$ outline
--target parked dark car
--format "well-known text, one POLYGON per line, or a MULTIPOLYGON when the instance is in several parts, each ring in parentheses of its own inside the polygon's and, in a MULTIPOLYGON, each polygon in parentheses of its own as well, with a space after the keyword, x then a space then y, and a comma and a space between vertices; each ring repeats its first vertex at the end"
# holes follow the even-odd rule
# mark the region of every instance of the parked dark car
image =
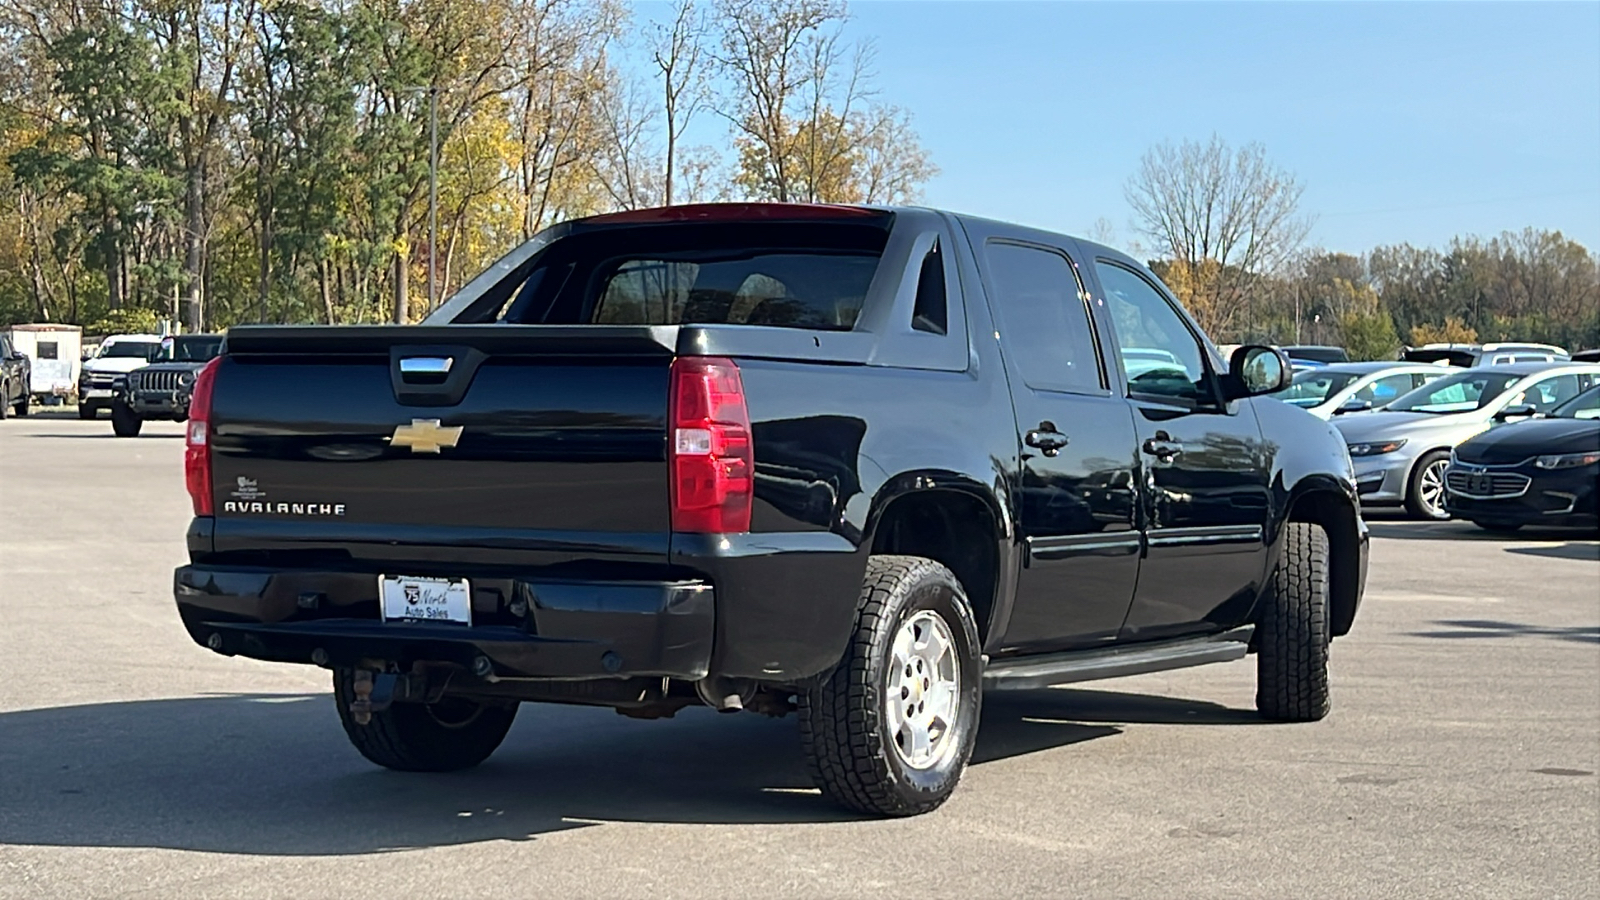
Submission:
POLYGON ((0 334, 0 420, 12 414, 25 417, 29 412, 31 395, 31 359, 19 351, 8 336, 0 334))
POLYGON ((138 436, 145 420, 184 421, 187 416, 191 385, 197 371, 220 352, 223 337, 218 334, 191 334, 165 338, 150 364, 127 373, 115 380, 111 419, 114 432, 119 437, 138 436))
POLYGON ((1457 446, 1445 475, 1445 506, 1453 516, 1470 520, 1489 531, 1513 531, 1525 525, 1600 527, 1597 496, 1600 492, 1600 385, 1562 404, 1545 417, 1497 426, 1457 446))
POLYGON ((186 442, 190 564, 175 571, 176 606, 193 640, 219 653, 330 667, 339 715, 349 739, 369 760, 392 769, 437 771, 475 766, 499 746, 521 701, 601 704, 636 717, 667 717, 686 705, 797 715, 813 779, 830 799, 873 814, 908 815, 934 809, 951 793, 972 752, 983 694, 1257 656, 1257 707, 1268 720, 1318 720, 1329 711, 1328 640, 1349 631, 1364 589, 1367 537, 1343 440, 1324 422, 1264 395, 1287 384, 1289 363, 1271 347, 1241 347, 1225 362, 1154 274, 1123 253, 1054 233, 929 210, 734 203, 602 215, 550 228, 476 278, 420 327, 237 327, 195 382, 186 442))
POLYGON ((1351 362, 1347 352, 1343 347, 1310 345, 1291 345, 1278 348, 1298 367, 1303 363, 1322 365, 1345 363, 1351 362))

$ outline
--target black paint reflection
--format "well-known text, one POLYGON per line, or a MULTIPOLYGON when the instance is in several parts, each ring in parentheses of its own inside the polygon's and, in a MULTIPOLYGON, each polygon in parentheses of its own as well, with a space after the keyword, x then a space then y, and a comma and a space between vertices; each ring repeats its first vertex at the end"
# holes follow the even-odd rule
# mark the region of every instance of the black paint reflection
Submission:
POLYGON ((831 530, 841 519, 844 504, 863 489, 859 474, 859 452, 868 427, 862 418, 824 415, 800 418, 763 421, 752 424, 755 453, 755 493, 758 517, 762 517, 761 503, 795 522, 831 530))

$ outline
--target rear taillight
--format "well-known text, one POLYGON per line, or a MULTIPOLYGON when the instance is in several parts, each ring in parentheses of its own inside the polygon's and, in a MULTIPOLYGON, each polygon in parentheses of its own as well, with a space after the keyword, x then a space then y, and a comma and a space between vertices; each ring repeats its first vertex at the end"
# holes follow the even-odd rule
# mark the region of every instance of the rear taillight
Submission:
POLYGON ((668 449, 672 529, 677 532, 708 533, 736 533, 749 531, 753 496, 753 456, 749 417, 739 370, 730 359, 706 357, 680 357, 672 365, 669 398, 670 441, 668 449))
POLYGON ((193 387, 188 414, 185 455, 185 471, 187 488, 192 500, 195 516, 213 516, 212 481, 212 467, 210 437, 211 404, 216 370, 221 361, 221 356, 208 361, 197 373, 193 387))

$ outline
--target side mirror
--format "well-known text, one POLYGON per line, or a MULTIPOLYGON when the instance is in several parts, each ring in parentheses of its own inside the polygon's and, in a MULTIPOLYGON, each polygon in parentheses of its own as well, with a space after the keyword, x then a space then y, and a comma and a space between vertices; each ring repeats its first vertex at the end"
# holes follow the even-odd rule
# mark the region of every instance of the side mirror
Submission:
POLYGON ((1353 397, 1334 410, 1334 415, 1339 415, 1357 412, 1368 411, 1374 408, 1371 401, 1353 397))
POLYGON ((1539 415, 1537 408, 1531 405, 1523 404, 1506 407, 1494 415, 1494 421, 1504 422, 1513 419, 1533 418, 1539 415))
POLYGON ((1286 357, 1274 348, 1261 345, 1245 345, 1235 350, 1231 355, 1229 371, 1224 380, 1224 395, 1229 400, 1233 400, 1272 393, 1287 388, 1292 382, 1291 367, 1286 357))

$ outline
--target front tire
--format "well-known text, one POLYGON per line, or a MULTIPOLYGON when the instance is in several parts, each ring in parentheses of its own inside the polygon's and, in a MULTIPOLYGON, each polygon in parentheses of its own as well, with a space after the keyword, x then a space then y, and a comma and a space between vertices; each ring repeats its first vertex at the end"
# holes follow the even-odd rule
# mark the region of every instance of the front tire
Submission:
POLYGON ((1285 526, 1283 553, 1275 569, 1258 618, 1257 634, 1258 686, 1256 705, 1263 718, 1279 721, 1315 721, 1324 718, 1330 710, 1328 659, 1330 637, 1328 610, 1328 541, 1325 531, 1316 524, 1292 522, 1285 526))
POLYGON ((96 418, 98 411, 98 407, 80 403, 78 407, 78 417, 82 420, 92 420, 96 418))
POLYGON ((24 392, 14 405, 13 410, 14 414, 18 417, 25 417, 29 414, 31 406, 31 395, 26 392, 24 392))
POLYGON ((357 723, 348 707, 355 698, 355 668, 335 668, 333 675, 334 692, 341 723, 352 745, 369 761, 392 770, 415 772, 446 772, 474 767, 488 758, 502 743, 515 717, 517 705, 491 705, 458 698, 446 698, 434 704, 397 703, 374 713, 366 724, 357 723))
POLYGON ((1435 521, 1447 520, 1451 517, 1444 507, 1445 480, 1444 474, 1449 464, 1449 451, 1435 450, 1423 455, 1414 465, 1408 487, 1405 505, 1408 513, 1414 518, 1435 521))
POLYGON ((802 739, 812 779, 825 796, 853 810, 880 816, 908 816, 928 812, 943 804, 955 788, 972 754, 981 706, 980 643, 970 603, 959 580, 944 566, 926 558, 888 555, 869 558, 852 638, 838 666, 798 695, 802 739))
POLYGON ((141 431, 143 420, 133 411, 121 403, 113 406, 111 412, 111 418, 114 434, 119 437, 137 437, 141 431))

